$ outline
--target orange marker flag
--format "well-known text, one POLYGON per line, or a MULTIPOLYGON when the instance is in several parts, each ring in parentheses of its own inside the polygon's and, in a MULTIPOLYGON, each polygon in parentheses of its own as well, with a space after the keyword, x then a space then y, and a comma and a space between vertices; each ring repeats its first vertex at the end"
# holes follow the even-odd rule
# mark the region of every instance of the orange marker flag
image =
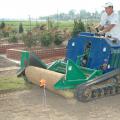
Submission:
POLYGON ((46 83, 46 80, 44 79, 42 79, 38 82, 40 82, 40 87, 45 87, 46 83))

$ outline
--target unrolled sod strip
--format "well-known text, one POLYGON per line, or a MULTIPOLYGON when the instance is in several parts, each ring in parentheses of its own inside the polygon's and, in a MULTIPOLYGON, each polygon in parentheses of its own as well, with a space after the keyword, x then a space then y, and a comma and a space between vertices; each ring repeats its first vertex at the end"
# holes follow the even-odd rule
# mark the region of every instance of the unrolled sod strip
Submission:
POLYGON ((30 66, 26 68, 25 73, 25 74, 28 79, 29 80, 33 83, 37 85, 40 85, 40 80, 44 79, 45 81, 46 79, 46 88, 51 91, 55 93, 63 96, 67 98, 72 98, 74 97, 74 93, 72 91, 66 90, 55 90, 54 88, 54 84, 64 76, 64 74, 59 73, 52 71, 41 68, 36 67, 32 66, 30 66))

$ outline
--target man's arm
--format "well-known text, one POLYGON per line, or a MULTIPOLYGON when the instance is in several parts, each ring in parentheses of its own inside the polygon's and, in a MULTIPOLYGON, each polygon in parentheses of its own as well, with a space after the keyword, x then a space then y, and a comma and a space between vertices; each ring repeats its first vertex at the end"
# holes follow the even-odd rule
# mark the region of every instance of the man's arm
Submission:
POLYGON ((96 28, 100 29, 98 30, 103 30, 104 28, 104 26, 100 25, 99 24, 96 28))
POLYGON ((106 25, 108 26, 104 27, 104 29, 99 32, 99 34, 103 34, 110 31, 115 25, 116 24, 109 24, 111 25, 106 25))
POLYGON ((95 28, 97 32, 102 31, 104 28, 104 26, 103 26, 99 24, 99 26, 98 24, 95 28))

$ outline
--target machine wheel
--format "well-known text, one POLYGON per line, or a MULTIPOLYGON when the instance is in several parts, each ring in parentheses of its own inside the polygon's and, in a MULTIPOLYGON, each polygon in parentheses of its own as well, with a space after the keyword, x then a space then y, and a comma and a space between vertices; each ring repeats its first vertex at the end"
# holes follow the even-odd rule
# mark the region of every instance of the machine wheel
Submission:
POLYGON ((104 89, 101 88, 100 91, 100 96, 103 97, 104 97, 105 94, 104 89))
POLYGON ((118 87, 116 89, 118 90, 116 90, 118 95, 119 93, 120 95, 120 86, 116 86, 118 87))
POLYGON ((78 101, 86 102, 90 101, 90 100, 92 96, 92 92, 90 87, 85 88, 85 86, 79 85, 78 85, 76 89, 76 96, 78 101))
POLYGON ((111 92, 112 88, 113 87, 109 86, 107 88, 107 96, 111 95, 111 92))
POLYGON ((95 91, 94 89, 93 96, 94 98, 98 98, 100 95, 100 91, 101 93, 100 89, 96 89, 95 91))

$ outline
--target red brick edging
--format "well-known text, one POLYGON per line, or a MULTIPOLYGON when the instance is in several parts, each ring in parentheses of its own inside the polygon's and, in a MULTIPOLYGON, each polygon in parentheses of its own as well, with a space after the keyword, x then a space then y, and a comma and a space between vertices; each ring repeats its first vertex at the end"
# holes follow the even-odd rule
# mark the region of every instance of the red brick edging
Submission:
MULTIPOLYGON (((39 58, 44 59, 57 56, 65 56, 66 52, 66 48, 64 47, 60 47, 62 48, 51 48, 36 50, 32 50, 39 58)), ((22 50, 14 49, 7 49, 6 52, 7 57, 15 60, 20 60, 21 56, 21 54, 22 50)))
POLYGON ((14 43, 10 44, 0 44, 0 53, 5 54, 7 50, 8 49, 10 49, 13 48, 11 49, 16 48, 21 48, 25 47, 24 44, 25 43, 14 43))

